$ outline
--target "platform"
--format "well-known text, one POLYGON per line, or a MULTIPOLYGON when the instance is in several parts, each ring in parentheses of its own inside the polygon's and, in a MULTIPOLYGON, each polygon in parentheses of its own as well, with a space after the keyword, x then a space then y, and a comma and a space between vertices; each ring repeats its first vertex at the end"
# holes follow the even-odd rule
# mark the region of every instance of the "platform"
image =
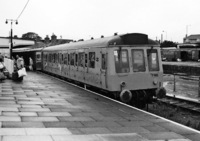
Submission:
POLYGON ((40 73, 34 72, 28 72, 28 76, 24 77, 23 82, 14 82, 9 79, 0 84, 0 141, 199 141, 200 137, 200 132, 196 132, 196 131, 181 125, 171 122, 159 117, 148 114, 137 109, 126 106, 75 87, 40 73))

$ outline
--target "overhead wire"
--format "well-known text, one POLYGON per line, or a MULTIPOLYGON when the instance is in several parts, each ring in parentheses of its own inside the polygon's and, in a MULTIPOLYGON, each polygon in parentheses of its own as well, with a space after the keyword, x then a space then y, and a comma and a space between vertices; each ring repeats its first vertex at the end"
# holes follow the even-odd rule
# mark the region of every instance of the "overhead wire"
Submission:
POLYGON ((16 20, 18 20, 21 16, 28 4, 30 0, 28 0, 26 4, 23 9, 19 15, 16 20))

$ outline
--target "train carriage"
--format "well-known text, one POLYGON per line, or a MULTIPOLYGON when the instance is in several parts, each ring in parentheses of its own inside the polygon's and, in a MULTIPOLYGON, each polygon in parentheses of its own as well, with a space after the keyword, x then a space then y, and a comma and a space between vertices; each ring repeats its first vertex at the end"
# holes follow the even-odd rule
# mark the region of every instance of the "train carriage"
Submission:
POLYGON ((108 92, 109 95, 112 95, 116 98, 126 103, 130 103, 130 102, 134 105, 139 102, 140 103, 145 103, 147 99, 149 101, 153 96, 166 94, 162 86, 163 72, 161 60, 160 48, 158 43, 148 38, 148 36, 144 34, 136 33, 129 34, 117 35, 109 37, 78 42, 65 44, 49 47, 43 49, 43 71, 44 71, 60 76, 64 77, 71 80, 79 82, 87 86, 91 86, 108 92))

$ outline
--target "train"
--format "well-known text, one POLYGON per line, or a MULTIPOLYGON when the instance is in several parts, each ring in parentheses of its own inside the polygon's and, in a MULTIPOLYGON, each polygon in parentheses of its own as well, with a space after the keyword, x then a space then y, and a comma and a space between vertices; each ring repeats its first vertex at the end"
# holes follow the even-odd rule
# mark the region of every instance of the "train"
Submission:
POLYGON ((14 54, 19 54, 26 58, 30 56, 34 59, 36 64, 35 69, 69 80, 82 85, 86 88, 94 88, 105 93, 109 96, 119 100, 122 102, 130 104, 139 107, 144 107, 147 103, 151 103, 154 98, 161 98, 166 95, 166 91, 163 85, 163 71, 160 46, 156 41, 148 38, 148 35, 141 33, 126 33, 128 34, 115 35, 108 37, 101 37, 101 38, 75 42, 42 48, 37 50, 17 51, 13 51, 14 54))
POLYGON ((192 43, 194 44, 181 44, 176 47, 164 48, 161 49, 161 54, 163 62, 164 61, 200 61, 200 44, 196 44, 192 43))

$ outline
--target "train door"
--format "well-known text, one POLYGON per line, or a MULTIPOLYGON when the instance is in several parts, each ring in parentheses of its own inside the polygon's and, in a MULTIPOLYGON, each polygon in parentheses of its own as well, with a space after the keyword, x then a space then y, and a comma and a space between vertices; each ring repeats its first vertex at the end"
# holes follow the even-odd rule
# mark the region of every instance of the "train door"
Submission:
POLYGON ((102 74, 100 74, 101 78, 101 87, 104 89, 108 88, 107 87, 107 79, 106 81, 107 75, 106 77, 107 73, 107 49, 106 48, 102 48, 101 51, 101 60, 100 58, 101 66, 100 72, 101 71, 100 73, 102 74))
POLYGON ((76 73, 75 60, 75 54, 76 54, 74 50, 72 51, 70 51, 69 56, 70 59, 68 60, 70 60, 69 65, 69 71, 70 69, 69 73, 69 77, 72 79, 74 79, 76 77, 76 73))
POLYGON ((85 54, 84 50, 79 50, 77 56, 78 54, 77 58, 78 56, 77 60, 78 58, 77 63, 77 77, 78 81, 83 82, 84 82, 85 76, 85 54))
POLYGON ((100 64, 101 60, 100 62, 101 54, 101 48, 96 48, 88 50, 88 66, 87 81, 89 81, 89 84, 96 86, 101 87, 101 62, 100 64))
POLYGON ((41 56, 41 52, 36 52, 36 70, 41 70, 42 69, 41 56))

